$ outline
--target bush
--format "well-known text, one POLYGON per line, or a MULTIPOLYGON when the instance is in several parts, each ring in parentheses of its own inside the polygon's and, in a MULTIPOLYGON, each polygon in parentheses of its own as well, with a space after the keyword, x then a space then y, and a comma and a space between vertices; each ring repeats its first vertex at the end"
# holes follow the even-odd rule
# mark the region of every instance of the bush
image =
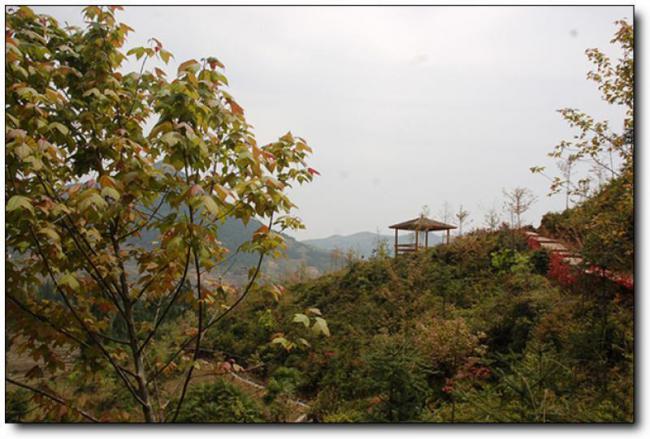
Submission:
POLYGON ((10 423, 16 423, 25 422, 25 418, 28 412, 29 408, 30 395, 29 392, 23 389, 18 389, 18 390, 6 392, 6 403, 5 422, 10 423))
POLYGON ((546 275, 548 273, 550 260, 548 252, 543 250, 539 250, 532 253, 530 260, 534 273, 542 275, 546 275))
POLYGON ((199 423, 249 423, 264 422, 262 411, 252 398, 231 384, 222 379, 214 383, 195 386, 188 392, 176 422, 199 423))
POLYGON ((392 337, 378 336, 371 351, 364 357, 367 366, 368 388, 370 399, 370 420, 381 422, 400 422, 417 420, 423 409, 430 390, 427 379, 427 370, 423 359, 414 347, 401 337, 392 337))

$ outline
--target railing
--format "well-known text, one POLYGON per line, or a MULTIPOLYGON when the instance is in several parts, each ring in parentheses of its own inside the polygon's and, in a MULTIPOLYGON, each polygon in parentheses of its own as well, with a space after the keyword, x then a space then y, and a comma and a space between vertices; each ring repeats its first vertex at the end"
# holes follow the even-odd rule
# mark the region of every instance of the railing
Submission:
POLYGON ((423 248, 419 244, 417 248, 415 243, 410 243, 408 244, 397 244, 397 253, 405 253, 414 252, 416 251, 418 247, 423 248))

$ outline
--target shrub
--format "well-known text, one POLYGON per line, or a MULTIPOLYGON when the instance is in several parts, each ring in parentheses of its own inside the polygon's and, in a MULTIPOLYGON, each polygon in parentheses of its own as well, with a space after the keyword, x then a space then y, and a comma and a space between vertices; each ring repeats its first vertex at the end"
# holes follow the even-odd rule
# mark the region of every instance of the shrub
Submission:
POLYGON ((532 253, 530 260, 532 267, 534 273, 542 275, 546 275, 548 273, 549 265, 550 260, 548 252, 543 250, 539 250, 532 253))
POLYGON ((262 411, 252 398, 233 385, 220 378, 216 383, 194 386, 187 395, 176 422, 200 423, 204 422, 215 423, 249 423, 264 422, 262 411))
POLYGON ((6 398, 5 422, 10 423, 17 423, 24 422, 29 409, 30 393, 23 389, 19 389, 14 391, 6 391, 6 398))
POLYGON ((370 420, 381 422, 395 422, 410 421, 418 419, 424 407, 427 398, 431 391, 427 379, 428 369, 424 366, 425 362, 418 351, 409 343, 401 337, 395 337, 377 336, 373 348, 365 357, 367 376, 369 380, 367 389, 370 397, 369 408, 370 420))

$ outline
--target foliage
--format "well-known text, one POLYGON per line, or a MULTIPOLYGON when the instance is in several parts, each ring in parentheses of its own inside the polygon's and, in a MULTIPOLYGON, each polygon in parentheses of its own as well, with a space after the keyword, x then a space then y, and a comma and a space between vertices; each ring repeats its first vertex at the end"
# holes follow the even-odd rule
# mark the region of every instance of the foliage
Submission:
MULTIPOLYGON (((620 176, 617 161, 621 161, 623 169, 631 170, 633 166, 634 112, 634 31, 633 26, 622 19, 616 22, 618 28, 610 43, 618 45, 621 53, 615 64, 609 56, 599 49, 595 48, 586 50, 586 56, 593 65, 593 70, 588 72, 587 78, 595 82, 603 100, 611 105, 621 106, 625 113, 622 131, 613 132, 608 121, 597 121, 586 113, 574 108, 564 108, 558 111, 569 125, 578 130, 578 134, 574 136, 574 140, 560 142, 549 156, 570 164, 587 160, 594 164, 590 175, 585 175, 576 185, 566 178, 556 177, 552 179, 551 193, 556 193, 566 187, 569 194, 585 195, 585 189, 595 178, 599 179, 603 172, 614 178, 620 176)), ((533 167, 532 172, 543 173, 544 167, 533 167)))
POLYGON ((196 386, 189 391, 186 400, 176 421, 181 422, 204 423, 255 423, 264 421, 262 410, 253 399, 231 384, 224 380, 219 380, 211 384, 204 384, 196 386))
MULTIPOLYGON (((27 7, 10 8, 6 15, 6 111, 5 148, 6 274, 8 311, 16 316, 11 342, 24 342, 18 349, 41 362, 26 378, 47 381, 47 375, 65 370, 60 354, 79 355, 84 361, 75 363, 64 391, 71 395, 100 373, 113 378, 105 384, 122 388, 140 408, 141 415, 125 406, 118 419, 161 421, 165 415, 154 407, 154 399, 177 400, 176 417, 194 371, 206 332, 237 306, 255 286, 263 256, 279 254, 285 244, 279 231, 302 227, 300 221, 289 214, 293 205, 285 191, 294 184, 311 181, 316 172, 304 162, 311 150, 302 138, 287 133, 271 144, 258 146, 241 107, 228 92, 222 64, 214 57, 182 62, 171 80, 161 67, 173 57, 156 38, 146 47, 135 47, 125 53, 124 45, 131 28, 115 19, 117 7, 84 7, 84 27, 61 26, 54 18, 37 14, 27 7), (219 241, 220 226, 228 216, 246 222, 258 217, 266 221, 240 249, 260 256, 249 272, 247 285, 238 291, 210 273, 226 259, 227 247, 219 241), (165 393, 158 384, 166 379, 181 380, 180 396, 165 393), (182 314, 186 318, 179 328, 161 335, 161 328, 182 314), (139 72, 126 72, 122 65, 128 56, 140 61, 139 72), (36 295, 48 283, 55 289, 57 301, 36 295), (141 232, 155 236, 154 244, 134 240, 141 232), (163 215, 159 210, 164 203, 172 208, 163 215)), ((81 408, 92 410, 103 406, 100 401, 86 401, 81 408)), ((108 410, 97 415, 110 421, 116 413, 108 410)))
MULTIPOLYGON (((304 163, 310 147, 289 132, 270 145, 258 146, 238 104, 228 92, 222 64, 214 57, 183 62, 171 81, 159 67, 147 70, 148 62, 167 63, 172 56, 159 41, 122 53, 129 27, 115 21, 116 8, 86 7, 84 29, 64 27, 23 7, 7 11, 6 78, 6 258, 7 336, 11 363, 19 356, 30 361, 24 379, 55 398, 12 390, 7 394, 8 417, 15 420, 80 421, 80 409, 105 421, 244 422, 288 421, 296 399, 309 401, 309 418, 319 422, 391 422, 400 421, 469 422, 632 422, 634 413, 634 300, 610 283, 588 276, 566 290, 543 276, 549 264, 546 253, 528 251, 520 220, 534 198, 521 187, 510 197, 511 225, 468 233, 448 244, 390 259, 381 249, 367 262, 351 256, 342 270, 314 279, 303 276, 287 288, 257 279, 265 255, 275 255, 284 247, 279 230, 301 227, 285 191, 293 184, 310 181, 316 172, 304 163), (228 257, 220 236, 225 218, 268 220, 238 250, 259 255, 243 289, 235 288, 212 274, 228 257), (207 384, 195 384, 200 369, 219 374, 240 373, 265 384, 262 396, 245 393, 237 384, 218 378, 207 384), (123 72, 122 63, 127 55, 142 61, 140 72, 123 72), (138 233, 156 237, 150 245, 138 244, 138 233)), ((633 252, 633 192, 629 136, 633 114, 628 112, 627 131, 610 146, 603 143, 605 125, 597 126, 575 113, 564 114, 583 130, 596 130, 597 158, 609 148, 623 157, 625 165, 607 184, 572 209, 545 217, 542 226, 582 246, 586 260, 612 268, 631 268, 633 252)), ((597 50, 588 54, 598 65, 592 77, 610 103, 631 106, 631 28, 622 23, 614 41, 623 44, 624 56, 616 67, 597 50)), ((573 146, 587 149, 586 136, 573 146)))
MULTIPOLYGON (((542 257, 525 249, 525 241, 520 234, 508 229, 497 231, 476 231, 457 238, 451 245, 441 245, 413 255, 356 262, 344 270, 288 287, 273 315, 279 328, 292 339, 306 329, 303 322, 290 322, 295 313, 306 315, 305 309, 316 307, 326 315, 332 336, 313 339, 313 350, 258 348, 274 334, 253 342, 257 331, 239 332, 234 352, 253 364, 261 358, 265 366, 257 369, 257 378, 271 384, 274 392, 310 401, 309 417, 320 422, 456 421, 475 422, 564 422, 610 420, 630 422, 633 411, 632 384, 633 308, 599 284, 581 284, 570 290, 563 290, 535 271, 542 257), (529 396, 525 385, 536 384, 529 396)), ((252 299, 239 312, 247 316, 267 306, 252 299)), ((216 346, 227 334, 214 334, 216 346)))
POLYGON ((634 208, 633 177, 625 170, 623 175, 612 180, 598 191, 595 195, 574 207, 566 210, 560 214, 554 213, 546 214, 542 220, 542 228, 553 236, 561 238, 573 243, 581 249, 581 253, 589 263, 601 266, 609 269, 627 272, 633 272, 634 252, 634 208))
MULTIPOLYGON (((608 121, 597 121, 586 113, 570 108, 559 110, 564 119, 578 131, 573 141, 562 141, 549 156, 571 163, 588 160, 593 164, 591 173, 582 177, 576 186, 564 178, 557 177, 552 180, 551 194, 565 188, 568 194, 580 194, 583 200, 573 208, 559 214, 547 214, 541 224, 552 233, 578 245, 586 259, 590 263, 625 272, 632 272, 634 251, 634 78, 634 31, 632 25, 622 20, 615 22, 618 28, 611 42, 617 45, 621 53, 616 61, 597 48, 586 50, 587 57, 595 66, 586 76, 596 83, 602 98, 608 104, 621 107, 625 114, 622 129, 613 132, 608 121), (605 182, 601 182, 603 175, 609 176, 605 182), (597 187, 590 183, 598 179, 597 187)), ((542 174, 544 168, 536 167, 531 170, 542 174)))
POLYGON ((530 263, 532 264, 533 270, 536 274, 546 275, 549 269, 550 258, 548 252, 543 250, 539 250, 532 253, 530 257, 530 263))
POLYGON ((5 404, 6 402, 5 417, 5 422, 10 423, 18 423, 25 420, 29 410, 29 402, 30 396, 29 392, 23 389, 12 390, 14 391, 7 390, 5 404))
POLYGON ((423 409, 430 390, 427 380, 427 368, 426 363, 415 349, 407 344, 401 337, 389 337, 380 335, 372 341, 371 348, 363 358, 366 379, 364 392, 371 396, 368 409, 371 421, 388 422, 401 422, 417 419, 423 409))
POLYGON ((530 271, 530 257, 509 248, 505 248, 499 251, 491 253, 492 258, 491 263, 492 267, 498 272, 508 271, 514 273, 526 273, 530 271))

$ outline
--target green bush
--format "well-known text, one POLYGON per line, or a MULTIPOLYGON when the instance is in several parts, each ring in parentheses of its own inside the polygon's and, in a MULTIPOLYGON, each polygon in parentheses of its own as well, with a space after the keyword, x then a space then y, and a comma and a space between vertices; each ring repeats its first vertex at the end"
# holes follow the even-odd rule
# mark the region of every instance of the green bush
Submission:
POLYGON ((534 273, 542 275, 546 275, 548 271, 549 267, 550 260, 548 252, 543 250, 539 250, 532 253, 530 260, 534 273))
POLYGON ((380 422, 400 422, 417 420, 431 391, 428 384, 426 363, 417 350, 400 337, 389 337, 379 336, 376 340, 374 346, 365 356, 368 395, 374 398, 369 408, 370 420, 380 422))
POLYGON ((194 386, 189 390, 176 422, 197 423, 251 423, 264 422, 263 414, 256 402, 249 396, 231 384, 222 379, 214 383, 194 386))
POLYGON ((29 392, 23 389, 18 389, 13 391, 6 391, 6 398, 5 422, 10 423, 15 423, 26 422, 25 418, 28 412, 29 408, 30 395, 29 392))

